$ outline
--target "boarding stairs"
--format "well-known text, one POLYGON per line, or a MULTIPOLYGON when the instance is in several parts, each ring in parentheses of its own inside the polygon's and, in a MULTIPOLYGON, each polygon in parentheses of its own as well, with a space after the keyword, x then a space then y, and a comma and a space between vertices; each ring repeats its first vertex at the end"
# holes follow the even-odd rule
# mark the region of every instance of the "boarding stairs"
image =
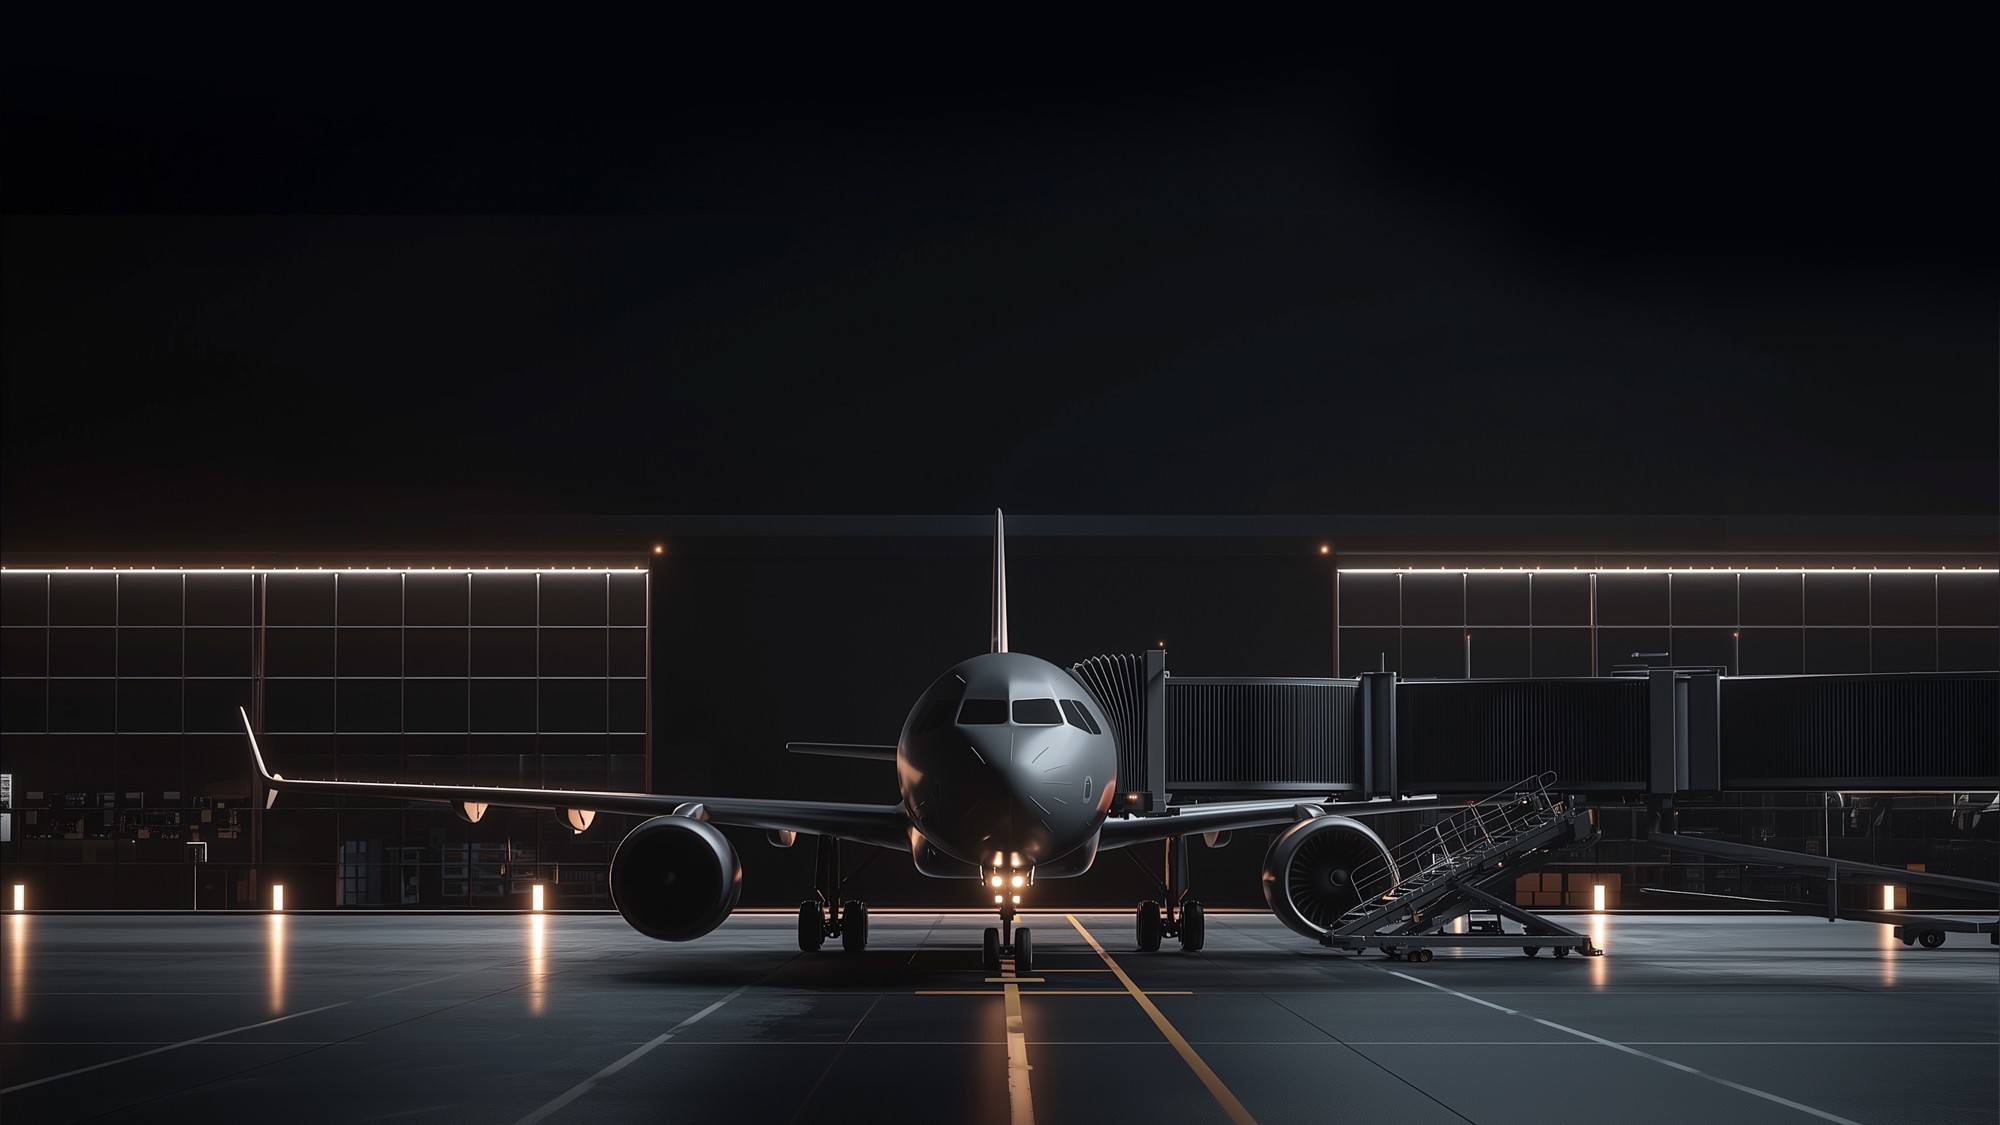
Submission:
POLYGON ((1356 888, 1376 888, 1332 923, 1320 941, 1330 947, 1353 951, 1375 946, 1393 957, 1430 960, 1427 944, 1468 945, 1520 944, 1527 953, 1548 946, 1561 956, 1573 950, 1590 956, 1599 953, 1586 936, 1513 905, 1505 884, 1552 853, 1593 841, 1597 833, 1589 811, 1554 793, 1555 773, 1546 771, 1472 804, 1404 841, 1389 855, 1353 872, 1356 888), (1490 912, 1520 922, 1523 933, 1509 936, 1497 923, 1482 933, 1445 933, 1444 926, 1474 911, 1490 912))

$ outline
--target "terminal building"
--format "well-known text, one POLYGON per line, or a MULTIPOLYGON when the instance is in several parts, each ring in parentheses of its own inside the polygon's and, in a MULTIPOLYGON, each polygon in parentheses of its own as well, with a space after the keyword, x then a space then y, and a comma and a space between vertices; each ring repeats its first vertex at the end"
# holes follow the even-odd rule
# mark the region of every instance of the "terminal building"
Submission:
MULTIPOLYGON (((977 535, 957 539, 692 536, 538 564, 515 550, 418 566, 286 554, 251 563, 11 559, 0 581, 8 877, 40 908, 257 909, 283 884, 293 908, 525 908, 538 886, 551 908, 610 909, 606 877, 618 830, 576 833, 555 814, 500 811, 473 825, 438 807, 290 798, 274 813, 261 810, 236 709, 252 714, 280 773, 311 777, 710 794, 792 786, 798 794, 869 801, 891 792, 877 767, 786 758, 784 740, 889 741, 928 676, 965 653, 918 638, 899 653, 895 598, 926 602, 925 617, 963 617, 970 643, 982 611, 977 535), (855 681, 785 671, 831 636, 856 656, 855 681)), ((1768 677, 1843 677, 1855 685, 1931 680, 1957 724, 1991 715, 2000 650, 2000 574, 1980 551, 1707 552, 1352 549, 1302 536, 1036 537, 1029 519, 1015 536, 1016 632, 1033 651, 1066 666, 1111 652, 1150 653, 1174 689, 1162 699, 1159 775, 1122 779, 1134 802, 1273 793, 1328 796, 1498 789, 1547 768, 1604 804, 1604 839, 1518 885, 1521 906, 1669 905, 1651 889, 1810 899, 1815 880, 1749 865, 1664 855, 1645 842, 1644 677, 1660 670, 1713 675, 1739 701, 1768 677), (1398 684, 1402 772, 1369 776, 1345 729, 1355 730, 1364 673, 1398 684)), ((1918 763, 1750 766, 1775 743, 1742 720, 1726 725, 1731 774, 1680 798, 1680 828, 1749 843, 1988 879, 2000 861, 1992 765, 1922 761, 1925 716, 1912 715, 1906 734, 1867 751, 1918 763)), ((1212 904, 1255 906, 1261 846, 1196 852, 1194 875, 1212 904)), ((787 905, 807 880, 802 857, 745 840, 745 905, 787 905)), ((1128 904, 1147 889, 1123 861, 1049 889, 1082 905, 1128 904)), ((940 887, 886 862, 870 875, 882 905, 934 903, 940 887)))

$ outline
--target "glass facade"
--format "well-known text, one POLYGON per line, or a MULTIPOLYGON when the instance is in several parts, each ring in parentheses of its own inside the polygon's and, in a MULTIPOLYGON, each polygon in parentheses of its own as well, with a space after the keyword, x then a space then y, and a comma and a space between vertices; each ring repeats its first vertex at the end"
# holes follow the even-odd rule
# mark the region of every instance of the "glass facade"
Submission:
POLYGON ((271 883, 285 883, 288 908, 341 905, 519 905, 534 882, 548 883, 553 905, 607 905, 603 881, 611 844, 600 834, 575 838, 552 814, 498 811, 472 826, 442 809, 285 795, 286 817, 259 817, 237 707, 258 715, 272 769, 293 775, 637 791, 647 784, 648 572, 597 570, 10 570, 0 573, 0 742, 13 785, 7 868, 41 906, 98 905, 217 908, 264 905, 271 883))
POLYGON ((1693 570, 1523 569, 1366 569, 1337 571, 1338 675, 1387 668, 1406 678, 1496 678, 1610 676, 1622 666, 1714 666, 1734 675, 1761 675, 1990 670, 2000 666, 2000 575, 1991 570, 1770 570, 1717 568, 1693 570))

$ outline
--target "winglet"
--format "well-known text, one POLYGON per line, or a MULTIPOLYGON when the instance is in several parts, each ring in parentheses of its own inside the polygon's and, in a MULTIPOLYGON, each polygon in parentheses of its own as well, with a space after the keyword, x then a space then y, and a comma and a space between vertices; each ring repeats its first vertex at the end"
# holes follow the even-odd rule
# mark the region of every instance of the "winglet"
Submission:
POLYGON ((246 711, 239 705, 239 711, 250 745, 256 770, 262 779, 268 782, 283 782, 282 776, 270 772, 266 766, 246 711))
POLYGON ((1004 533, 1004 514, 996 507, 994 521, 992 621, 990 652, 1008 652, 1006 593, 1004 533))

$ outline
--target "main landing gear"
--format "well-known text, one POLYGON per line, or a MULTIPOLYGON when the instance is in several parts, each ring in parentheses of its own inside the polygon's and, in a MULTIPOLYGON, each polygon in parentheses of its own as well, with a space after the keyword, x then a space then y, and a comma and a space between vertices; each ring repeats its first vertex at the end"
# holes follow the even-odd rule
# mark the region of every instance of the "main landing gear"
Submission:
POLYGON ((1184 952, 1200 952, 1205 944, 1205 912, 1202 905, 1185 887, 1187 880, 1187 844, 1185 838, 1177 837, 1166 842, 1165 880, 1161 884, 1162 900, 1145 900, 1136 909, 1136 947, 1143 952, 1158 952, 1164 937, 1177 937, 1184 952))
POLYGON ((817 838, 814 885, 815 898, 801 902, 798 912, 798 942, 801 952, 818 952, 828 937, 839 937, 844 952, 859 953, 865 950, 868 938, 868 913, 866 903, 855 899, 839 900, 838 895, 845 883, 840 874, 839 839, 822 836, 817 838))

